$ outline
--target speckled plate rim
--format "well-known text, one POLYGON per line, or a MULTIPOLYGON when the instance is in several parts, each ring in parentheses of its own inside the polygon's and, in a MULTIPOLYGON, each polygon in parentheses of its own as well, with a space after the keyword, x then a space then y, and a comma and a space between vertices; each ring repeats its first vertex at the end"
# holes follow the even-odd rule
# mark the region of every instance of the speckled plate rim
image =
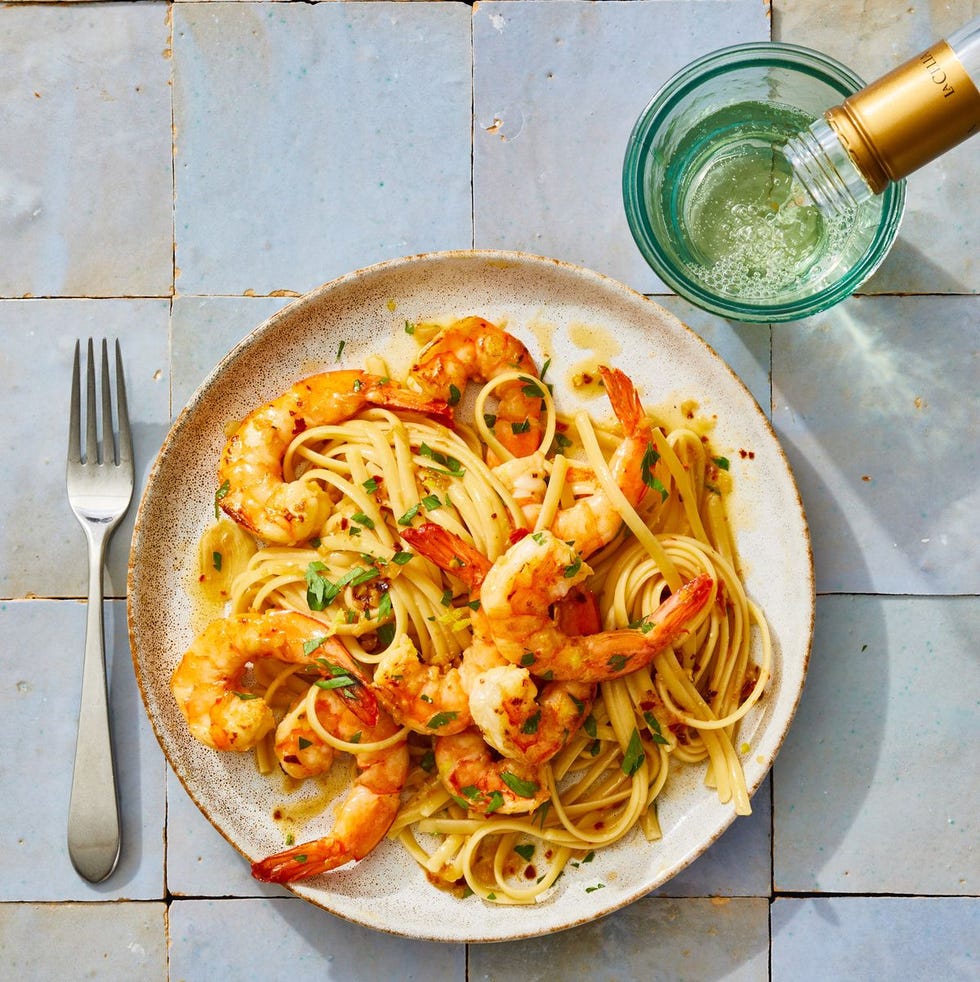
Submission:
MULTIPOLYGON (((250 755, 216 754, 192 740, 169 692, 169 675, 194 635, 191 583, 196 541, 213 516, 216 464, 224 439, 223 426, 312 372, 361 365, 366 354, 383 351, 394 369, 412 356, 404 322, 477 314, 505 323, 524 339, 537 359, 549 354, 563 409, 577 401, 561 383, 588 352, 576 347, 569 332, 580 338, 582 325, 601 328, 621 349, 610 360, 630 373, 648 405, 697 401, 700 414, 716 417, 712 446, 730 458, 734 483, 732 521, 750 595, 766 612, 774 644, 773 676, 762 704, 744 720, 739 739, 750 794, 755 792, 770 769, 796 711, 808 665, 813 626, 814 586, 809 532, 794 478, 770 423, 740 380, 707 344, 658 304, 600 273, 554 259, 515 252, 473 250, 431 253, 395 259, 346 274, 297 299, 256 328, 217 365, 176 419, 151 470, 137 515, 128 574, 128 627, 137 680, 148 716, 170 766, 203 814, 241 855, 253 861, 282 847, 282 833, 270 817, 282 790, 256 773, 250 755)), ((400 936, 448 942, 500 941, 544 934, 584 923, 619 909, 663 884, 704 852, 734 820, 733 810, 703 785, 703 767, 676 768, 658 807, 664 838, 649 844, 638 834, 597 853, 592 863, 567 871, 544 901, 532 906, 500 907, 473 897, 461 901, 433 887, 399 845, 386 841, 362 862, 289 888, 298 896, 352 922, 400 936)), ((596 415, 608 415, 604 407, 586 403, 596 415)), ((311 824, 309 838, 321 833, 311 824)))

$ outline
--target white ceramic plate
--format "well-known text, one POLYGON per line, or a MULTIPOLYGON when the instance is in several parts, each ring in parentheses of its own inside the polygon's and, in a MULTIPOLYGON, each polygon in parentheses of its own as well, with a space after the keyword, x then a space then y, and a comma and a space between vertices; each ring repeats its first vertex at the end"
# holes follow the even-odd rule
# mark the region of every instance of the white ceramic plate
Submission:
MULTIPOLYGON (((576 366, 596 357, 623 368, 636 382, 646 403, 657 406, 695 399, 700 414, 717 417, 712 446, 730 459, 734 481, 733 522, 751 596, 766 612, 775 644, 774 674, 763 700, 742 725, 740 741, 751 748, 742 756, 750 793, 762 782, 786 733, 802 689, 812 634, 813 582, 808 530, 792 475, 768 421, 740 381, 707 345, 664 309, 622 285, 593 272, 548 259, 502 252, 451 252, 395 260, 341 277, 292 303, 253 332, 217 366, 176 421, 155 464, 139 510, 132 550, 129 581, 129 624, 135 668, 146 708, 167 758, 193 800, 230 843, 251 860, 282 849, 282 832, 270 816, 282 796, 280 783, 259 777, 250 755, 216 753, 193 741, 168 689, 171 673, 194 634, 194 601, 187 587, 194 577, 196 540, 212 520, 217 464, 224 441, 223 426, 312 373, 339 367, 361 367, 366 354, 384 351, 394 372, 410 363, 414 342, 404 333, 404 322, 477 314, 507 325, 528 344, 539 365, 547 355, 563 409, 574 408, 568 380, 576 366)), ((386 841, 363 862, 291 888, 296 894, 353 922, 401 935, 445 941, 501 940, 545 933, 585 922, 625 905, 663 883, 701 854, 732 822, 733 810, 703 785, 703 769, 679 767, 659 801, 663 840, 650 844, 638 834, 598 853, 592 863, 566 872, 546 901, 530 907, 499 907, 473 897, 461 901, 431 886, 400 846, 386 841)), ((603 401, 589 401, 586 406, 599 418, 610 415, 603 401)), ((310 825, 308 839, 321 833, 310 825)))

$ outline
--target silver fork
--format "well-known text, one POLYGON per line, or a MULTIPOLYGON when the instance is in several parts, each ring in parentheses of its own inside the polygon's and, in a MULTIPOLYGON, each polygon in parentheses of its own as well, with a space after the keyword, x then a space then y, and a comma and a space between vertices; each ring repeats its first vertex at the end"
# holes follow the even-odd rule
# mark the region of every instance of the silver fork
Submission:
POLYGON ((89 564, 89 587, 82 687, 67 832, 69 854, 77 872, 91 882, 101 882, 113 872, 118 861, 121 842, 119 808, 109 723, 103 625, 103 576, 106 543, 130 504, 134 487, 134 469, 131 437, 120 346, 115 342, 116 412, 118 423, 118 439, 113 428, 111 383, 106 340, 101 341, 101 431, 97 407, 93 341, 87 340, 87 370, 85 444, 82 448, 80 381, 80 342, 75 345, 70 412, 67 487, 69 502, 87 537, 89 564))

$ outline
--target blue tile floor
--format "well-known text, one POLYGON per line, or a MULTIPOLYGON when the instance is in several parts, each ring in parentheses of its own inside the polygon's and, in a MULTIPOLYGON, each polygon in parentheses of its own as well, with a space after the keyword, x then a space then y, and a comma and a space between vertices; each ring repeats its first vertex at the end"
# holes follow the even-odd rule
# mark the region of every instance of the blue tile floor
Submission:
POLYGON ((978 13, 975 0, 900 6, 885 0, 486 0, 482 2, 36 2, 0 5, 0 515, 0 857, 0 978, 147 980, 296 979, 507 979, 980 980, 980 829, 976 750, 980 742, 980 500, 977 490, 980 383, 980 152, 969 142, 912 177, 900 240, 860 295, 809 321, 775 327, 727 322, 670 295, 634 249, 619 200, 621 156, 633 120, 669 73, 700 54, 731 43, 769 38, 821 48, 870 79, 978 13), (107 561, 109 680, 125 839, 118 872, 97 887, 80 880, 68 861, 65 830, 81 666, 86 568, 82 536, 64 497, 68 370, 76 336, 119 336, 125 352, 141 492, 168 427, 200 383, 232 347, 294 296, 347 271, 418 251, 477 248, 524 249, 591 267, 659 300, 699 333, 740 376, 772 423, 792 465, 810 524, 818 599, 810 673, 795 723, 748 816, 657 892, 600 920, 547 936, 491 946, 407 940, 349 924, 251 876, 245 863, 198 811, 168 768, 143 708, 128 649, 125 609, 127 559, 135 509, 117 533, 107 561))

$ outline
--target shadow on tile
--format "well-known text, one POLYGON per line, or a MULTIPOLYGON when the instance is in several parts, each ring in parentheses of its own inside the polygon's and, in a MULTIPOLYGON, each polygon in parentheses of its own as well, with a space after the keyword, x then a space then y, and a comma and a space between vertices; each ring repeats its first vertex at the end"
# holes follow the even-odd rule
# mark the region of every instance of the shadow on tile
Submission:
POLYGON ((823 888, 824 867, 831 865, 834 856, 844 847, 867 802, 878 773, 885 742, 889 693, 889 633, 880 604, 862 605, 860 617, 847 617, 838 606, 855 598, 818 598, 813 651, 801 705, 773 771, 773 880, 775 890, 802 891, 823 888))
MULTIPOLYGON (((811 658, 799 709, 773 768, 773 877, 776 888, 797 888, 778 883, 781 819, 797 805, 781 793, 780 772, 794 774, 813 760, 822 744, 833 741, 828 729, 860 725, 860 750, 848 760, 847 782, 836 783, 831 791, 835 807, 826 810, 820 836, 824 851, 830 855, 845 838, 849 829, 862 808, 874 777, 884 738, 888 690, 888 644, 865 645, 861 638, 845 649, 825 618, 821 617, 822 605, 818 596, 811 658), (862 658, 860 673, 841 672, 842 659, 862 658), (840 686, 848 686, 843 700, 840 686)), ((822 498, 824 508, 834 509, 834 520, 844 529, 849 528, 849 515, 840 508, 818 469, 812 466, 805 455, 795 452, 791 442, 781 433, 780 439, 789 456, 803 496, 804 509, 808 512, 815 496, 822 498)), ((862 623, 862 637, 885 638, 886 630, 879 608, 874 608, 876 620, 862 623)), ((860 567, 864 562, 860 549, 855 546, 849 561, 860 567)))
POLYGON ((969 294, 971 290, 967 283, 952 274, 948 266, 935 261, 905 237, 900 234, 879 270, 863 285, 859 292, 860 296, 892 292, 908 292, 910 281, 928 285, 928 292, 940 294, 969 294))
POLYGON ((773 333, 774 424, 794 468, 811 525, 818 592, 922 594, 968 594, 980 590, 980 560, 971 544, 976 540, 978 495, 974 478, 980 457, 976 444, 962 438, 980 425, 976 400, 964 396, 977 391, 975 367, 969 356, 975 345, 975 327, 980 298, 969 296, 854 297, 832 310, 773 333))

